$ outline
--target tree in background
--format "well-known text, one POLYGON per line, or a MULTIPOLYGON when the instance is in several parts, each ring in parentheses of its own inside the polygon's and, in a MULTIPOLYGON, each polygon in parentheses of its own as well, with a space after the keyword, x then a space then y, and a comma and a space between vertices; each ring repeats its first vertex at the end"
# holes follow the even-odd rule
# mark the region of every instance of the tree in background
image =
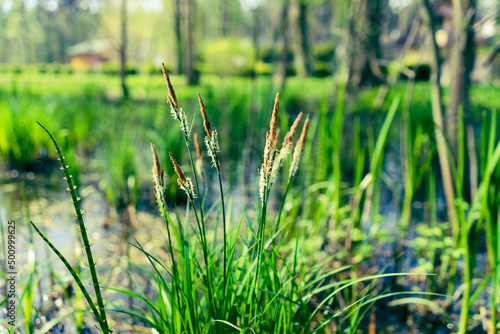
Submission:
POLYGON ((455 197, 455 190, 452 175, 450 162, 448 156, 448 149, 446 144, 446 140, 444 136, 444 129, 442 99, 442 91, 440 83, 441 79, 441 66, 442 60, 439 54, 439 50, 436 40, 437 23, 429 0, 419 0, 420 15, 427 30, 427 42, 429 46, 430 57, 431 75, 430 79, 431 85, 431 94, 432 116, 434 124, 434 135, 436 139, 436 144, 438 152, 441 173, 445 195, 448 217, 453 227, 453 230, 457 230, 458 225, 454 201, 455 197))
POLYGON ((289 18, 289 14, 290 0, 284 0, 281 11, 280 22, 279 34, 281 35, 282 39, 281 63, 280 76, 280 81, 279 88, 280 86, 280 91, 284 91, 287 74, 288 68, 288 55, 289 41, 288 34, 289 22, 288 24, 289 18))
POLYGON ((122 92, 123 99, 129 99, 129 94, 128 89, 126 83, 126 74, 127 52, 127 0, 121 0, 121 36, 119 48, 120 62, 120 78, 121 82, 122 92))
POLYGON ((187 56, 186 69, 187 85, 195 85, 199 83, 199 74, 195 67, 195 47, 196 7, 195 0, 187 0, 187 56))
POLYGON ((0 31, 4 32, 0 35, 0 63, 3 63, 7 61, 7 49, 8 45, 7 28, 8 13, 2 10, 0 10, 0 31))
MULTIPOLYGON (((187 75, 188 84, 197 84, 200 73, 241 75, 260 74, 275 74, 278 86, 284 88, 287 75, 296 73, 302 76, 346 72, 350 88, 384 82, 385 78, 379 60, 385 57, 384 67, 394 59, 387 55, 388 47, 396 50, 400 45, 388 37, 392 31, 404 37, 408 19, 398 26, 397 19, 402 14, 393 10, 396 2, 403 8, 414 7, 417 0, 273 0, 269 1, 255 0, 127 0, 128 11, 126 35, 128 47, 125 60, 121 59, 122 23, 121 1, 111 0, 10 0, 1 2, 11 4, 0 6, 0 61, 21 64, 33 62, 68 62, 66 50, 73 45, 92 40, 107 39, 115 50, 114 56, 105 67, 118 74, 120 64, 128 61, 127 68, 150 73, 151 65, 164 61, 174 72, 187 75), (227 55, 227 59, 236 60, 234 41, 246 43, 254 40, 253 47, 243 50, 245 65, 230 65, 239 61, 229 61, 221 73, 205 56, 218 40, 232 45, 232 55, 227 55), (252 9, 256 3, 259 8, 258 12, 252 9)), ((447 135, 453 140, 453 127, 457 106, 463 103, 466 116, 468 109, 468 90, 474 54, 472 25, 476 16, 483 19, 486 6, 476 0, 433 0, 430 5, 451 3, 454 11, 453 29, 467 32, 466 36, 458 32, 451 34, 452 46, 444 77, 451 75, 450 102, 447 108, 447 135)))
POLYGON ((311 59, 310 50, 308 22, 308 18, 309 0, 297 0, 295 5, 297 14, 296 21, 297 32, 296 49, 295 53, 297 62, 297 71, 299 75, 303 76, 307 76, 311 75, 312 71, 312 63, 311 59))
POLYGON ((381 82, 385 80, 385 75, 381 72, 378 61, 381 57, 380 35, 381 37, 383 7, 385 6, 385 0, 354 0, 341 9, 347 11, 345 25, 339 28, 344 31, 346 51, 343 55, 347 58, 340 63, 344 63, 348 71, 347 79, 348 87, 358 86, 360 84, 367 84, 375 82, 381 82))
POLYGON ((222 12, 222 16, 220 22, 221 35, 225 38, 228 34, 231 21, 229 6, 229 0, 219 0, 222 12))
POLYGON ((474 31, 472 26, 476 15, 476 0, 452 0, 453 9, 452 18, 452 45, 450 51, 450 72, 451 76, 450 80, 449 101, 446 113, 446 133, 451 147, 455 152, 457 145, 457 119, 459 105, 462 105, 464 109, 464 114, 468 114, 470 110, 469 91, 471 80, 470 75, 472 71, 475 59, 474 40, 474 31))
POLYGON ((174 22, 175 26, 176 49, 177 61, 177 73, 180 74, 184 73, 184 52, 183 48, 184 48, 181 29, 182 16, 181 13, 181 5, 180 0, 175 0, 174 22))
POLYGON ((26 16, 26 10, 24 1, 20 1, 18 10, 19 14, 19 37, 17 43, 17 54, 18 62, 22 64, 27 63, 28 59, 27 54, 29 53, 27 39, 28 41, 28 35, 27 37, 28 30, 26 16))

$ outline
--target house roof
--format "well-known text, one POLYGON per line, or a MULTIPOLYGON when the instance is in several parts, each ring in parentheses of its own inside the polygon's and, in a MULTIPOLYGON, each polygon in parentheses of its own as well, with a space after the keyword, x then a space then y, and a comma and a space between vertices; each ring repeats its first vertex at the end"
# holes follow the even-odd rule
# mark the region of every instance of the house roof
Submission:
POLYGON ((101 53, 110 49, 110 45, 108 41, 104 40, 90 40, 68 47, 67 50, 67 56, 88 55, 96 55, 101 53))

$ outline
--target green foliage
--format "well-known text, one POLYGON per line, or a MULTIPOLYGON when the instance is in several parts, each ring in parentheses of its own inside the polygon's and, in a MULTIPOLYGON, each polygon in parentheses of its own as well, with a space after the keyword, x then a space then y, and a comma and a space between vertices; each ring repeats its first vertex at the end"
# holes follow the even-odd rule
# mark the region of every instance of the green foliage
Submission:
MULTIPOLYGON (((399 288, 411 290, 408 285, 431 291, 444 291, 454 275, 465 283, 467 294, 458 296, 458 302, 466 301, 461 322, 470 325, 475 320, 467 316, 487 297, 492 310, 499 302, 491 287, 500 275, 493 270, 482 274, 483 267, 477 263, 479 241, 487 228, 487 268, 495 268, 498 203, 498 137, 494 112, 498 87, 473 88, 471 121, 482 120, 478 167, 479 185, 476 197, 469 197, 470 148, 466 148, 465 130, 460 130, 463 143, 454 171, 455 182, 461 185, 455 203, 463 214, 460 240, 454 237, 439 204, 440 180, 436 168, 434 129, 429 109, 429 85, 416 83, 408 105, 405 83, 396 83, 376 110, 372 104, 379 92, 375 87, 362 91, 355 99, 340 92, 335 102, 331 97, 333 79, 290 78, 281 97, 280 128, 283 136, 300 110, 311 114, 312 118, 300 172, 293 180, 279 176, 270 195, 269 207, 263 214, 260 206, 253 205, 255 171, 262 160, 261 154, 273 101, 268 95, 275 90, 272 77, 258 77, 253 80, 234 77, 224 79, 206 74, 199 87, 185 87, 181 76, 173 78, 192 133, 203 134, 196 96, 198 90, 203 97, 212 123, 219 132, 222 162, 218 171, 206 168, 197 197, 182 211, 173 204, 187 202, 184 193, 178 189, 168 157, 171 150, 183 167, 190 165, 190 154, 183 154, 183 138, 177 130, 166 104, 165 82, 156 78, 161 74, 130 76, 133 100, 119 104, 119 80, 111 75, 9 74, 1 77, 0 104, 0 158, 14 168, 32 169, 40 159, 55 158, 51 142, 32 122, 34 118, 50 124, 61 143, 76 183, 78 171, 92 169, 95 164, 75 164, 82 157, 97 158, 99 176, 110 205, 118 210, 130 204, 138 207, 146 189, 150 188, 149 142, 156 143, 161 163, 168 175, 166 187, 165 228, 160 234, 171 233, 160 248, 152 250, 135 241, 131 242, 149 264, 134 259, 129 274, 140 273, 140 280, 150 280, 155 290, 112 288, 137 301, 133 309, 120 304, 112 306, 162 332, 207 332, 240 331, 272 332, 321 331, 327 328, 351 332, 367 328, 364 316, 387 292, 389 278, 375 284, 351 284, 361 275, 383 273, 384 269, 363 262, 333 273, 328 271, 343 264, 378 258, 382 249, 391 243, 418 258, 416 270, 431 274, 425 287, 405 278, 399 288), (250 203, 244 213, 228 213, 235 207, 225 198, 218 199, 217 187, 233 202, 234 186, 241 186, 241 165, 248 168, 250 203), (402 182, 394 180, 388 165, 400 160, 406 169, 402 182), (394 103, 398 94, 404 98, 402 119, 394 103), (395 218, 379 215, 390 206, 397 209, 395 218), (462 269, 465 257, 475 259, 462 269), (405 240, 409 235, 417 235, 410 243, 405 240), (209 185, 218 177, 219 187, 209 185), (267 211, 266 223, 258 227, 267 211), (424 220, 413 230, 413 222, 424 220), (315 312, 309 326, 303 326, 315 312), (327 298, 343 286, 335 297, 327 298), (324 302, 316 312, 314 305, 324 302), (223 239, 223 224, 227 230, 223 239)), ((441 296, 425 295, 425 302, 412 296, 400 302, 418 302, 435 310, 441 296)), ((438 321, 460 323, 440 313, 438 321)), ((401 261, 396 259, 394 272, 400 272, 401 261)), ((285 160, 284 169, 288 169, 291 163, 285 160)), ((422 316, 426 307, 419 307, 422 316)))
MULTIPOLYGON (((100 72, 107 75, 119 75, 121 70, 121 66, 120 63, 116 62, 109 61, 107 62, 103 62, 100 66, 100 72)), ((136 66, 133 62, 128 62, 125 67, 125 74, 128 75, 133 75, 138 74, 137 64, 136 66)))
POLYGON ((253 71, 252 66, 254 58, 254 52, 251 41, 247 39, 235 38, 226 38, 213 41, 204 45, 202 51, 203 62, 198 65, 198 69, 202 72, 227 76, 235 75, 240 76, 249 76, 253 71))

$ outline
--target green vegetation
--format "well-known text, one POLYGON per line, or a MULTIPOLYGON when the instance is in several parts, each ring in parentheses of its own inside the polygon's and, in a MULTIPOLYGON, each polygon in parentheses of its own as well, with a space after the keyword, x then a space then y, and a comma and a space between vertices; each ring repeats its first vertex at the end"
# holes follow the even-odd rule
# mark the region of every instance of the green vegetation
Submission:
POLYGON ((0 292, 0 330, 10 334, 111 333, 191 334, 226 333, 386 334, 419 333, 500 334, 500 100, 499 13, 496 1, 388 0, 0 0, 0 292), (11 278, 12 256, 16 262, 16 278, 11 278))
MULTIPOLYGON (((462 332, 480 332, 484 322, 469 313, 487 304, 489 328, 498 324, 498 254, 500 247, 497 227, 500 187, 498 116, 496 111, 498 87, 473 87, 471 95, 472 111, 468 128, 460 123, 457 157, 452 159, 453 179, 458 186, 455 200, 460 230, 452 229, 446 211, 439 202, 442 192, 429 97, 431 88, 425 83, 416 83, 410 96, 405 81, 391 86, 385 99, 374 106, 379 92, 376 86, 351 97, 332 80, 289 78, 286 89, 279 97, 279 111, 268 126, 273 104, 272 93, 275 89, 271 76, 254 79, 204 77, 199 87, 176 86, 185 80, 175 76, 170 79, 177 89, 168 106, 165 84, 160 75, 128 77, 133 99, 125 102, 119 99, 119 81, 113 76, 85 75, 71 77, 41 74, 30 77, 21 74, 4 79, 0 97, 2 124, 0 151, 2 161, 10 170, 42 172, 57 157, 62 160, 66 179, 81 183, 80 174, 98 173, 102 192, 123 225, 122 239, 127 247, 124 257, 129 285, 115 285, 106 273, 101 284, 97 280, 98 266, 90 253, 86 254, 96 295, 91 295, 82 284, 85 274, 45 237, 44 222, 37 223, 35 229, 66 266, 83 295, 67 296, 71 309, 50 321, 72 321, 81 332, 93 321, 79 313, 90 308, 103 332, 119 331, 130 318, 132 328, 153 328, 162 333, 246 332, 271 333, 358 333, 373 325, 405 332, 404 323, 395 329, 379 305, 404 307, 423 331, 447 327, 450 322, 462 332), (162 231, 153 232, 162 242, 158 249, 147 248, 134 235, 141 227, 130 212, 153 208, 143 196, 151 187, 150 167, 153 161, 154 194, 164 221, 162 231), (307 121, 309 130, 299 139, 287 142, 287 131, 307 121), (195 154, 194 134, 206 134, 207 151, 195 154), (198 91, 206 104, 206 118, 199 116, 198 91), (35 119, 52 131, 50 137, 35 123, 35 119), (53 155, 54 139, 61 143, 57 156, 53 155), (153 160, 148 148, 150 141, 156 146, 153 160), (417 261, 419 267, 409 268, 404 261, 417 261), (486 237, 487 249, 481 249, 479 239, 486 237), (394 164, 403 166, 399 174, 392 169, 394 164), (306 117, 293 122, 301 110, 306 117), (234 198, 235 191, 243 193, 242 199, 234 198), (88 308, 75 301, 86 299, 88 308), (180 132, 173 115, 181 122, 180 132), (453 309, 458 302, 462 310, 453 309)), ((31 334, 35 330, 29 304, 35 308, 36 294, 25 285, 24 331, 31 334)), ((78 206, 76 210, 86 252, 91 248, 78 206)), ((28 280, 39 279, 36 261, 28 272, 28 280)), ((69 186, 74 204, 79 205, 73 182, 69 186)), ((62 284, 57 275, 51 289, 62 284)))

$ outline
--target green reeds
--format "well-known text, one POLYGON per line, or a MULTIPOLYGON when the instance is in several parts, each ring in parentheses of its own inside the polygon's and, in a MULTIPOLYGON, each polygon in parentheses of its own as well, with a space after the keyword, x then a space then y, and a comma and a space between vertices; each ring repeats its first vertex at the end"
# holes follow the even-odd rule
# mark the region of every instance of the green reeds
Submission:
POLYGON ((478 188, 476 195, 473 199, 467 217, 463 220, 460 245, 464 252, 464 290, 462 298, 459 333, 466 333, 467 329, 470 308, 485 284, 478 286, 473 296, 472 291, 472 281, 474 277, 475 262, 479 241, 479 233, 483 223, 485 228, 488 256, 490 267, 490 277, 492 288, 490 304, 491 319, 490 326, 490 333, 498 333, 497 316, 499 277, 498 279, 500 245, 499 241, 498 214, 500 187, 498 181, 499 175, 500 143, 496 142, 497 132, 497 115, 495 109, 492 113, 488 139, 486 148, 481 149, 487 153, 482 156, 482 180, 478 188))
POLYGON ((353 218, 353 231, 360 231, 363 216, 367 214, 371 209, 378 213, 378 207, 375 209, 375 203, 373 203, 374 185, 378 180, 380 176, 382 165, 384 149, 391 126, 399 106, 400 98, 399 96, 393 100, 385 119, 376 142, 370 163, 369 173, 358 186, 354 198, 354 208, 352 216, 353 218), (360 207, 360 203, 366 190, 366 199, 363 207, 360 207), (359 213, 362 209, 363 214, 359 213))
MULTIPOLYGON (((170 288, 159 281, 157 285, 169 290, 178 305, 172 304, 174 308, 168 312, 164 320, 158 319, 160 323, 169 323, 171 331, 174 314, 180 314, 184 321, 179 324, 178 330, 200 330, 221 332, 224 328, 273 332, 288 329, 293 332, 298 328, 293 323, 293 305, 297 302, 301 309, 299 313, 307 319, 315 318, 310 314, 302 300, 303 289, 308 281, 305 277, 298 283, 293 280, 297 273, 299 244, 296 244, 293 259, 293 269, 286 264, 286 260, 278 253, 279 245, 274 244, 280 229, 279 225, 283 208, 283 203, 276 219, 275 233, 268 239, 266 235, 267 208, 271 187, 285 159, 292 154, 287 189, 298 170, 309 127, 309 117, 305 122, 299 139, 294 146, 292 140, 300 121, 302 113, 295 121, 286 136, 281 149, 277 150, 277 122, 279 106, 279 96, 277 95, 264 151, 264 160, 261 170, 260 195, 262 200, 257 233, 253 235, 254 241, 246 247, 236 247, 240 235, 241 219, 231 244, 228 244, 228 232, 225 227, 221 245, 222 269, 217 276, 217 270, 220 266, 217 260, 217 251, 209 250, 205 229, 195 204, 195 197, 201 197, 198 189, 184 172, 171 153, 170 158, 178 177, 177 183, 186 193, 198 228, 197 235, 192 237, 201 245, 201 251, 206 265, 204 269, 194 262, 193 254, 186 248, 192 239, 180 232, 190 227, 174 226, 165 211, 166 199, 158 194, 164 194, 163 176, 155 150, 153 172, 158 203, 166 221, 168 230, 172 229, 178 243, 175 247, 168 231, 168 240, 172 265, 173 282, 170 288), (186 285, 186 280, 197 279, 198 284, 203 283, 202 291, 208 291, 205 301, 209 308, 209 313, 205 315, 203 304, 188 296, 193 296, 192 285, 186 285), (201 320, 197 314, 187 314, 189 309, 201 311, 201 320), (290 323, 282 323, 282 316, 287 316, 290 323), (282 298, 293 302, 283 304, 282 298), (278 260, 284 263, 282 267, 278 266, 278 260), (215 256, 215 260, 210 260, 211 253, 215 256), (218 296, 218 302, 211 298, 218 296), (208 290, 214 287, 213 294, 208 290), (238 258, 233 262, 235 254, 238 258)), ((199 97, 201 110, 207 135, 206 142, 207 150, 218 173, 221 201, 224 202, 216 130, 211 125, 204 105, 199 97)), ((175 100, 175 93, 167 77, 167 84, 170 94, 169 101, 180 124, 187 142, 189 139, 189 132, 185 116, 175 100)), ((145 253, 154 267, 164 262, 145 253)), ((156 321, 150 320, 155 328, 162 328, 156 321)), ((159 312, 163 307, 150 305, 159 312)), ((300 327, 306 332, 310 333, 308 326, 300 327)), ((189 224, 189 214, 186 212, 186 224, 189 224)), ((222 220, 225 225, 225 215, 223 211, 222 220)), ((144 297, 134 294, 138 298, 144 299, 144 297)), ((193 165, 193 176, 196 171, 193 165)), ((287 199, 285 194, 282 203, 287 199)), ((224 203, 221 209, 225 211, 224 203)))
POLYGON ((484 195, 482 203, 481 214, 485 223, 487 241, 488 257, 490 266, 491 276, 492 290, 490 307, 491 317, 491 333, 496 334, 499 330, 497 317, 498 297, 500 282, 499 272, 500 268, 500 234, 499 219, 500 197, 500 169, 498 166, 498 150, 500 146, 498 143, 494 151, 493 149, 497 136, 497 112, 495 108, 491 114, 491 126, 489 132, 489 141, 486 160, 486 169, 484 173, 484 195), (490 167, 490 164, 495 164, 495 167, 490 167))
MULTIPOLYGON (((356 332, 375 301, 390 295, 369 284, 362 288, 357 286, 365 281, 406 274, 380 274, 357 278, 363 268, 356 263, 352 254, 324 241, 315 243, 306 237, 324 231, 333 218, 340 236, 342 227, 353 222, 361 229, 362 213, 369 208, 363 200, 375 198, 382 190, 374 186, 382 174, 381 166, 389 131, 399 108, 395 98, 381 130, 373 141, 369 174, 363 179, 365 155, 360 139, 361 125, 358 118, 354 126, 354 192, 352 205, 343 207, 341 152, 343 113, 338 111, 341 105, 340 94, 333 124, 318 126, 318 119, 329 120, 330 114, 325 102, 320 117, 313 117, 308 138, 318 138, 318 131, 325 131, 322 146, 306 147, 303 166, 309 173, 301 176, 295 187, 295 179, 305 141, 309 120, 304 124, 303 133, 295 145, 290 144, 301 117, 295 120, 281 147, 277 147, 278 135, 273 129, 273 123, 277 123, 277 108, 273 109, 271 128, 266 141, 263 196, 256 213, 250 210, 242 213, 237 221, 232 221, 231 201, 226 202, 221 165, 227 159, 221 159, 217 134, 199 97, 206 134, 205 144, 218 178, 220 198, 210 205, 211 196, 202 196, 201 190, 207 191, 210 174, 201 183, 198 162, 193 163, 190 141, 192 128, 197 128, 200 124, 189 125, 172 89, 169 102, 180 124, 192 170, 192 176, 182 162, 183 156, 172 148, 174 140, 162 140, 153 133, 153 141, 159 140, 162 147, 173 151, 171 159, 178 176, 178 185, 187 192, 185 215, 167 201, 166 188, 170 179, 165 176, 153 147, 153 175, 156 199, 164 222, 165 243, 159 251, 165 250, 167 256, 158 256, 131 237, 130 245, 141 252, 150 265, 129 261, 143 279, 151 283, 154 291, 137 291, 141 287, 109 288, 139 300, 132 308, 126 306, 118 310, 134 317, 160 333, 222 333, 226 332, 289 333, 356 332), (310 157, 317 154, 326 156, 321 176, 311 176, 316 166, 310 157), (273 183, 283 184, 283 194, 274 211, 273 183), (274 182, 286 156, 292 156, 282 182, 274 182), (344 260, 351 264, 341 269, 337 263, 344 260), (338 139, 331 144, 330 132, 338 139), (344 219, 351 209, 351 219, 344 219), (311 179, 324 182, 311 184, 311 179), (334 174, 326 181, 322 177, 334 174), (175 215, 168 210, 177 210, 175 215)), ((411 187, 404 205, 404 217, 411 217, 411 199, 424 177, 423 168, 430 159, 419 151, 430 143, 422 127, 408 121, 407 158, 413 169, 409 172, 411 187)), ((101 315, 99 306, 79 284, 90 307, 98 319, 101 315)), ((498 204, 494 202, 496 170, 491 175, 488 208, 498 204)), ((63 260, 77 283, 81 275, 63 260)), ((116 147, 126 152, 131 143, 118 141, 116 147)), ((163 120, 161 125, 171 136, 171 124, 163 120)), ((470 291, 469 305, 475 300, 477 289, 470 291)), ((221 116, 214 112, 214 124, 220 124, 221 116)), ((427 199, 435 203, 435 193, 431 192, 427 199)), ((111 176, 119 177, 119 171, 110 170, 111 176)), ((208 110, 219 111, 222 106, 212 106, 208 110)), ((485 194, 483 183, 478 190, 478 194, 485 194)), ((221 126, 221 136, 229 131, 221 126)), ((208 93, 206 101, 214 101, 208 93)), ((485 210, 485 202, 481 202, 481 210, 485 210)), ((472 230, 476 230, 478 225, 474 222, 472 230)), ((172 86, 167 78, 168 91, 172 86)), ((128 160, 125 153, 121 160, 128 160)), ((434 186, 434 178, 428 182, 434 186)))
POLYGON ((180 129, 183 134, 185 143, 191 166, 194 182, 194 186, 190 178, 186 178, 177 162, 171 153, 169 153, 172 162, 176 173, 179 177, 178 182, 179 187, 186 191, 188 198, 191 203, 200 234, 203 251, 202 250, 206 268, 205 278, 206 276, 206 285, 208 292, 210 302, 209 303, 212 316, 216 316, 217 310, 216 303, 214 299, 214 295, 212 283, 212 271, 209 261, 211 257, 209 251, 206 236, 206 230, 204 212, 195 164, 192 155, 190 144, 190 128, 187 121, 185 112, 179 106, 175 92, 164 64, 162 62, 162 70, 167 86, 169 94, 168 100, 170 105, 173 118, 179 121, 180 129), (198 204, 198 210, 193 202, 196 197, 198 204))
POLYGON ((81 280, 80 277, 65 258, 35 225, 32 221, 29 221, 39 235, 56 254, 61 260, 69 271, 82 292, 88 304, 95 316, 99 324, 102 331, 107 334, 111 332, 107 318, 100 286, 95 265, 96 262, 92 254, 90 242, 86 231, 87 227, 83 220, 83 210, 81 210, 79 203, 81 199, 77 196, 76 189, 73 183, 72 176, 69 171, 69 166, 66 164, 64 155, 57 142, 49 131, 41 124, 37 122, 47 133, 55 146, 61 165, 61 169, 64 173, 64 178, 68 185, 67 189, 70 193, 72 202, 74 206, 75 210, 74 214, 78 222, 78 227, 83 243, 87 259, 87 265, 89 266, 97 302, 97 307, 92 299, 81 280))

